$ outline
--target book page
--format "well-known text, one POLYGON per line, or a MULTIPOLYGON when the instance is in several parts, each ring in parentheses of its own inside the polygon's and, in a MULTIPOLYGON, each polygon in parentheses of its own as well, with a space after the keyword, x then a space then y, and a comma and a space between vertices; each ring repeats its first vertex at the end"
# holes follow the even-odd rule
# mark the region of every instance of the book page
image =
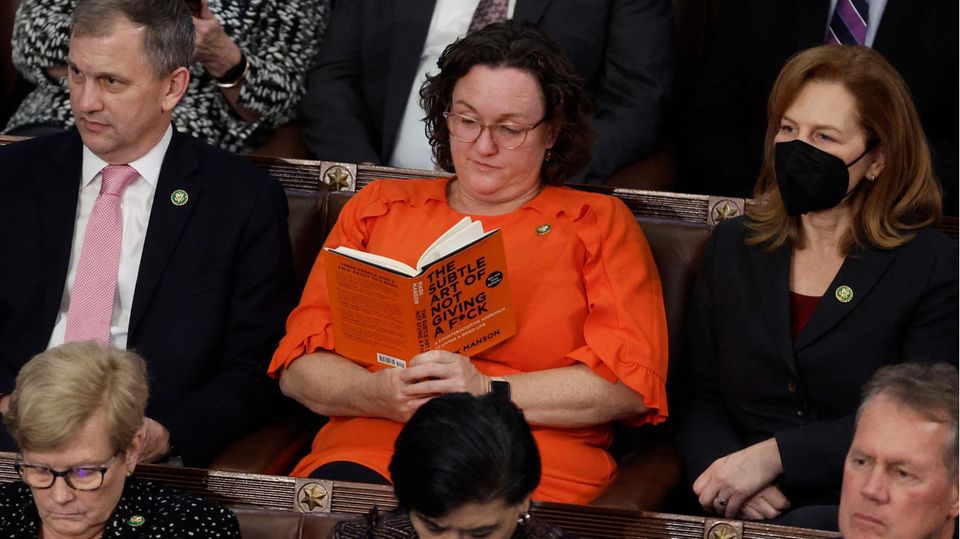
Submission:
POLYGON ((340 246, 329 250, 376 266, 397 272, 411 277, 417 275, 419 271, 399 261, 383 256, 353 249, 348 247, 340 246))
POLYGON ((432 263, 470 244, 484 236, 482 223, 478 221, 472 221, 470 217, 465 217, 449 229, 424 251, 417 263, 417 270, 421 271, 432 263))
POLYGON ((378 354, 386 354, 397 358, 408 359, 417 352, 416 336, 412 332, 414 325, 411 282, 408 278, 352 258, 332 250, 325 250, 322 255, 326 258, 325 262, 331 311, 334 321, 335 352, 366 364, 378 363, 378 354))

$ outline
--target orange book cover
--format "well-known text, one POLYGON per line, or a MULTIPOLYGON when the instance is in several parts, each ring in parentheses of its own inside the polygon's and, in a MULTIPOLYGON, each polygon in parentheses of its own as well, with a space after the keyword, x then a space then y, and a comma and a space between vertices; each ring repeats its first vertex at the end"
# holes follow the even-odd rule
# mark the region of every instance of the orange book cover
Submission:
POLYGON ((366 365, 382 365, 404 368, 412 357, 424 351, 440 349, 468 356, 473 356, 513 336, 516 330, 501 230, 483 233, 479 223, 466 218, 457 225, 473 226, 483 234, 437 248, 437 241, 425 254, 433 250, 433 259, 413 268, 387 258, 347 249, 323 249, 335 336, 335 352, 366 365), (444 254, 443 247, 456 249, 444 254))

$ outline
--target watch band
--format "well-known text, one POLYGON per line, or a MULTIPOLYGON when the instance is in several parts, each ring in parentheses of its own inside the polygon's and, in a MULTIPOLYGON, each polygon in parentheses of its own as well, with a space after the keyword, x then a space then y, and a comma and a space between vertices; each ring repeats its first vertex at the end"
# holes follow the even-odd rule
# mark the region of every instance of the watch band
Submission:
POLYGON ((509 382, 502 377, 490 377, 490 385, 489 392, 494 394, 503 399, 508 401, 511 400, 511 387, 509 382))
POLYGON ((241 51, 241 57, 240 61, 226 72, 220 77, 214 77, 217 86, 221 88, 230 88, 238 85, 246 76, 249 70, 249 62, 244 54, 241 51))

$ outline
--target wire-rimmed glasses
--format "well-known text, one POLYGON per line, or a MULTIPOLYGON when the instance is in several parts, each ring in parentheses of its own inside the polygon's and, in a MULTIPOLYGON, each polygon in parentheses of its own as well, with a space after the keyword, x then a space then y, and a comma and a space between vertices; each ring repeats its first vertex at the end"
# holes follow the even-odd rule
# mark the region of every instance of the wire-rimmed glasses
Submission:
POLYGON ((462 142, 471 143, 478 140, 484 129, 488 129, 497 146, 509 150, 516 149, 524 143, 528 133, 537 127, 544 121, 545 117, 531 125, 526 125, 509 122, 485 124, 482 120, 454 112, 445 112, 444 116, 447 121, 448 127, 452 135, 462 142))

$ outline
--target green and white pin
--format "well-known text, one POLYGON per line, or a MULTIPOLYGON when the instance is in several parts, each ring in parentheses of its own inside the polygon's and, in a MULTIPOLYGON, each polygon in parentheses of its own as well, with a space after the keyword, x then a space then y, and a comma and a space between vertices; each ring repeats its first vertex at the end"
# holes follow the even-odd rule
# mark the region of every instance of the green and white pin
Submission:
POLYGON ((540 224, 536 229, 536 234, 541 236, 546 234, 550 232, 552 230, 552 226, 549 224, 540 224))
POLYGON ((848 303, 854 298, 854 293, 851 287, 846 285, 840 285, 835 291, 835 296, 838 301, 842 303, 848 303))
POLYGON ((183 206, 187 203, 189 199, 189 195, 185 190, 181 189, 177 189, 173 191, 170 197, 171 202, 176 206, 183 206))
POLYGON ((129 525, 133 527, 138 527, 144 524, 146 520, 142 515, 133 515, 125 522, 129 525))

